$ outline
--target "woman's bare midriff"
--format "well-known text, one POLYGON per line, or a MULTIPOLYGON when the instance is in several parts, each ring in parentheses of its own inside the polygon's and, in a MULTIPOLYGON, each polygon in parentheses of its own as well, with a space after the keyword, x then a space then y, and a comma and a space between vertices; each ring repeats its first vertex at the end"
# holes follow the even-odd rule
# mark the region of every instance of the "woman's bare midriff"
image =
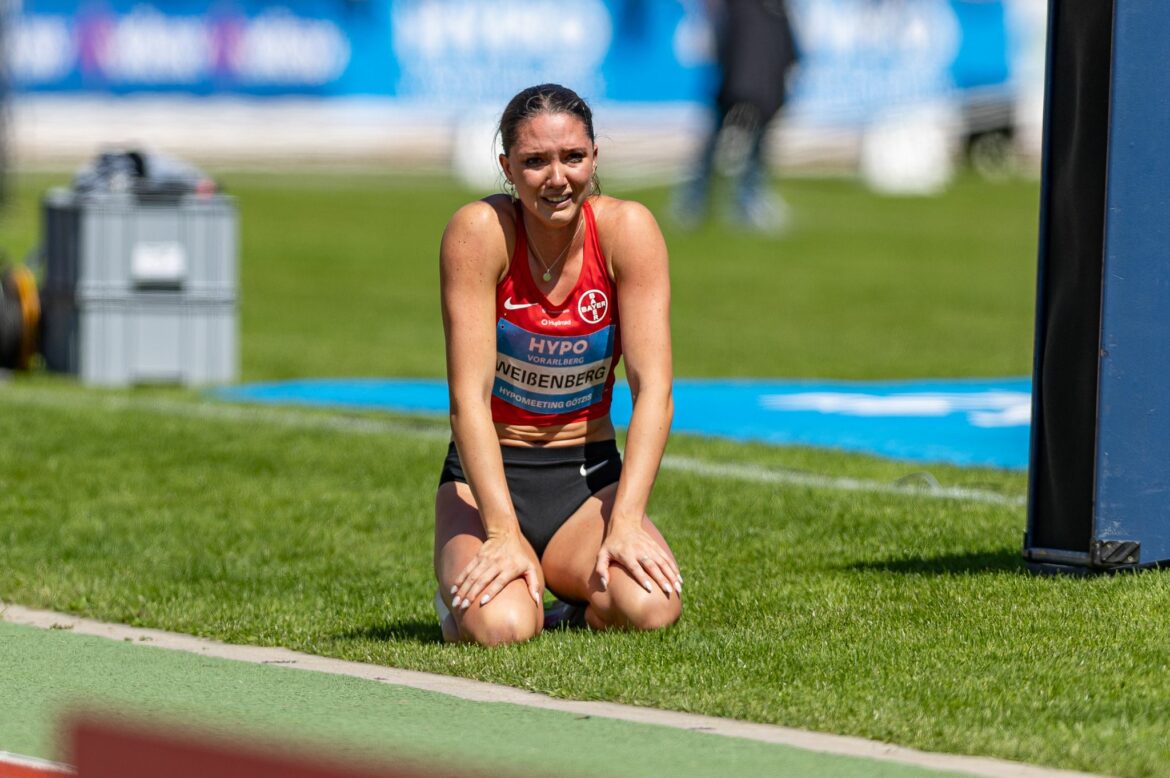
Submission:
POLYGON ((501 444, 507 446, 538 447, 559 447, 578 446, 594 442, 615 439, 615 431, 609 415, 601 418, 556 426, 540 426, 495 424, 496 432, 501 444))

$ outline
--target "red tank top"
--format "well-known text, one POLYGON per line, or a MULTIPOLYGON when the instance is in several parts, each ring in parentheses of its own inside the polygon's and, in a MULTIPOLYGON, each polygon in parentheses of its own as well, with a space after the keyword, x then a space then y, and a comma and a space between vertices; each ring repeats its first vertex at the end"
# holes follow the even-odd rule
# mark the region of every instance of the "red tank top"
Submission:
POLYGON ((584 257, 578 281, 563 302, 554 306, 538 289, 529 268, 526 234, 519 204, 516 213, 516 241, 508 272, 496 288, 497 344, 496 372, 491 401, 493 420, 497 423, 543 426, 559 425, 604 417, 609 413, 615 369, 620 359, 621 346, 615 288, 598 241, 596 222, 589 202, 582 204, 585 222, 584 257))

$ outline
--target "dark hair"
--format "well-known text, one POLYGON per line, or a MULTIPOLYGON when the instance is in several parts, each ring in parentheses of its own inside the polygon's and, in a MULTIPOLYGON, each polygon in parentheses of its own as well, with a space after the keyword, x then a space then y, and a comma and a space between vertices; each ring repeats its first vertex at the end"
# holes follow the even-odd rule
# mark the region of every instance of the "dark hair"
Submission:
MULTIPOLYGON (((591 144, 596 142, 591 110, 586 101, 570 88, 557 84, 547 83, 526 88, 514 96, 506 106, 501 116, 498 129, 503 153, 507 156, 515 140, 518 127, 523 122, 541 113, 568 113, 581 119, 591 144)), ((600 182, 595 172, 592 177, 593 191, 596 195, 601 193, 600 182)))
POLYGON ((561 85, 548 83, 529 87, 516 94, 509 102, 504 110, 499 123, 499 131, 504 155, 508 154, 516 138, 517 129, 522 122, 542 113, 554 114, 559 113, 567 113, 577 116, 583 123, 590 141, 596 142, 592 118, 592 112, 587 103, 574 91, 561 85))

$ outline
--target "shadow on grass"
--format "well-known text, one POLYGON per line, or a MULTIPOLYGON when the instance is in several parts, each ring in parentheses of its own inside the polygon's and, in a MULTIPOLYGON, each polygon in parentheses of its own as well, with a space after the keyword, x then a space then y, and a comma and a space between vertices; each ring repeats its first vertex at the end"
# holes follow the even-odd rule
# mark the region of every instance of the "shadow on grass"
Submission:
POLYGON ((340 639, 423 644, 437 644, 443 642, 440 628, 437 621, 431 620, 404 619, 385 623, 371 625, 343 632, 333 636, 340 639))
POLYGON ((1023 574, 1029 573, 1020 549, 1010 548, 933 556, 907 557, 882 561, 861 562, 848 565, 848 569, 864 571, 877 571, 910 574, 932 574, 936 575, 1011 572, 1023 574))

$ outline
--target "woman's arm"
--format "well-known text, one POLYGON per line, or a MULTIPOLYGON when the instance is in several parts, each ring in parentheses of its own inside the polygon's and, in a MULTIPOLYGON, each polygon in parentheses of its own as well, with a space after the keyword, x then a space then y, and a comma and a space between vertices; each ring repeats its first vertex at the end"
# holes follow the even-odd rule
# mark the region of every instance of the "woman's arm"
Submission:
POLYGON ((452 603, 467 609, 476 598, 484 604, 510 582, 523 575, 537 604, 542 603, 538 575, 529 558, 522 552, 520 528, 506 483, 498 439, 491 416, 490 400, 495 374, 496 338, 496 285, 506 271, 508 260, 506 241, 498 211, 487 202, 480 201, 464 207, 455 214, 444 233, 440 251, 440 272, 442 307, 445 336, 451 425, 454 441, 485 530, 486 541, 478 554, 456 580, 452 603))
POLYGON ((648 591, 652 589, 650 577, 668 594, 682 582, 676 562, 641 528, 646 508, 663 455, 673 415, 671 338, 670 331, 670 290, 667 248, 652 214, 641 204, 626 201, 614 204, 613 224, 605 229, 614 237, 608 244, 616 284, 623 353, 626 360, 626 371, 633 398, 633 410, 628 430, 623 468, 605 541, 599 555, 597 570, 604 587, 607 583, 609 561, 619 561, 648 591))

